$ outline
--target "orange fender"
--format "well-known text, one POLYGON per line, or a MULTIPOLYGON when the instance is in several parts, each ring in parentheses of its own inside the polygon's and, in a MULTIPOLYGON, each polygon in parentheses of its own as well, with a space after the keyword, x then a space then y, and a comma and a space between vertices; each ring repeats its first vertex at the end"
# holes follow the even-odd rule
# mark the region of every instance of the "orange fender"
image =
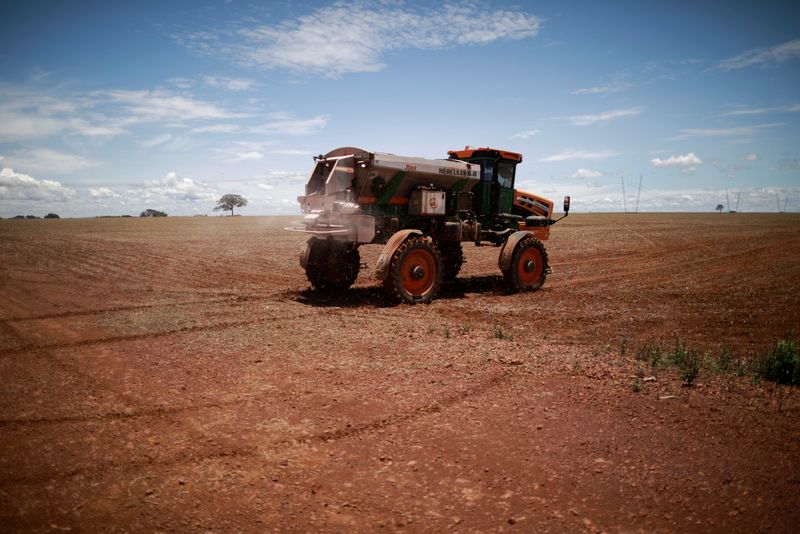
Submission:
POLYGON ((504 273, 510 269, 512 257, 518 243, 524 238, 530 236, 535 238, 533 232, 529 231, 518 231, 511 234, 504 244, 500 252, 498 263, 500 270, 504 273))
POLYGON ((380 255, 376 265, 376 278, 381 281, 385 281, 388 277, 389 273, 389 267, 391 263, 391 258, 399 246, 408 238, 413 235, 424 235, 422 231, 414 229, 405 229, 397 232, 390 237, 380 255))

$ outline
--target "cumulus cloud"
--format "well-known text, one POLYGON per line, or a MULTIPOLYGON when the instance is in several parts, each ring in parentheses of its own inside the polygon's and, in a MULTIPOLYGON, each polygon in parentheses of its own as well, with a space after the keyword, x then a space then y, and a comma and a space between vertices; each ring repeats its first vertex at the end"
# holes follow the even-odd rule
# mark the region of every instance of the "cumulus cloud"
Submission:
POLYGON ((103 187, 93 188, 89 187, 88 190, 90 198, 94 200, 99 200, 113 198, 119 198, 122 196, 111 189, 107 187, 103 187))
POLYGON ((743 155, 741 159, 745 161, 755 161, 759 159, 757 154, 748 154, 744 156, 743 155))
POLYGON ((315 9, 309 14, 275 24, 242 24, 233 32, 196 32, 176 35, 178 42, 204 53, 221 54, 241 62, 270 69, 285 69, 334 77, 349 73, 378 71, 385 68, 384 57, 388 51, 407 49, 438 49, 462 45, 482 45, 501 40, 519 40, 536 36, 541 26, 541 18, 518 10, 488 10, 483 6, 472 2, 462 1, 429 8, 420 6, 412 7, 397 3, 356 1, 336 3, 315 9))
POLYGON ((137 188, 131 191, 143 201, 154 200, 167 200, 193 202, 211 202, 217 200, 217 193, 214 188, 205 183, 183 177, 174 172, 169 172, 160 180, 145 181, 137 188))
POLYGON ((600 171, 589 169, 581 168, 571 175, 572 178, 585 179, 589 179, 598 177, 604 175, 600 171))
POLYGON ((682 172, 687 173, 692 173, 696 170, 696 166, 701 164, 704 162, 692 152, 684 155, 671 156, 665 159, 657 158, 652 159, 651 162, 652 166, 658 168, 677 167, 681 168, 682 172))
POLYGON ((563 151, 538 160, 542 162, 555 162, 576 159, 602 159, 619 155, 622 153, 611 150, 606 150, 592 151, 572 149, 567 149, 563 151))
POLYGON ((0 172, 0 199, 40 201, 63 202, 70 200, 76 195, 74 190, 64 186, 60 182, 44 179, 40 180, 25 174, 15 172, 12 168, 5 167, 0 172))
POLYGON ((782 63, 793 59, 800 58, 800 39, 794 39, 783 43, 769 47, 752 49, 735 56, 722 61, 713 67, 714 70, 722 70, 726 71, 739 69, 755 65, 768 65, 782 63))
POLYGON ((599 122, 606 122, 614 119, 634 117, 640 115, 642 111, 642 107, 640 107, 615 110, 612 110, 596 114, 588 114, 568 117, 567 121, 574 125, 587 126, 599 122))

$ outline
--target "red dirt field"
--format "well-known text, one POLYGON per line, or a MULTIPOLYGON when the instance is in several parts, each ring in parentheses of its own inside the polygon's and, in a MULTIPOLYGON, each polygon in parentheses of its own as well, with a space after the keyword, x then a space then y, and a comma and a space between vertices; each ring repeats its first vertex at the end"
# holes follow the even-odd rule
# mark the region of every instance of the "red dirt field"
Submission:
POLYGON ((667 350, 678 342, 713 355, 728 353, 746 363, 782 339, 800 338, 800 217, 796 215, 718 214, 572 215, 554 227, 547 246, 553 271, 540 292, 506 295, 497 266, 498 248, 465 246, 467 261, 458 280, 430 305, 389 305, 372 275, 380 246, 362 247, 363 269, 353 289, 326 297, 311 292, 296 259, 304 236, 281 231, 292 219, 260 217, 0 221, 0 523, 3 531, 72 531, 349 532, 364 531, 465 532, 793 532, 800 523, 800 392, 796 389, 704 367, 691 388, 684 386, 678 369, 638 360, 636 349, 659 341, 667 350))

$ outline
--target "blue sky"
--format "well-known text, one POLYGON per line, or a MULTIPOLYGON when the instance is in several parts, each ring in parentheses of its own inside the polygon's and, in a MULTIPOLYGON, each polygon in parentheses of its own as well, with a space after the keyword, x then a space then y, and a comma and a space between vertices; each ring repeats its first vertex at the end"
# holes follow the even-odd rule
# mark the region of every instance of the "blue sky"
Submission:
POLYGON ((638 182, 642 175, 641 211, 709 211, 727 199, 741 211, 800 210, 800 9, 787 2, 447 2, 246 2, 238 1, 46 2, 2 1, 4 27, 0 42, 0 215, 59 213, 63 216, 136 214, 149 207, 175 215, 208 214, 223 193, 240 193, 251 201, 243 214, 294 214, 313 156, 343 145, 434 159, 465 145, 498 147, 524 153, 516 186, 557 199, 570 193, 576 211, 622 211, 621 181, 625 181, 629 209, 635 205, 638 182))

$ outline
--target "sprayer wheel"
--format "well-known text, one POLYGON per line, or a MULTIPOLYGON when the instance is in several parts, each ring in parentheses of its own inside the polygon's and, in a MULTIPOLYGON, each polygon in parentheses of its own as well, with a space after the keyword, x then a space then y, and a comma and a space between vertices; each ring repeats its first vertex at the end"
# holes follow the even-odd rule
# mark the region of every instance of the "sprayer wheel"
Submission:
POLYGON ((415 236, 408 239, 396 249, 392 257, 389 269, 389 275, 384 283, 385 290, 393 299, 410 304, 430 302, 437 295, 442 279, 442 264, 439 251, 430 237, 415 236))
POLYGON ((544 283, 546 278, 548 265, 548 257, 544 245, 535 238, 527 237, 518 243, 514 251, 509 269, 503 273, 508 284, 513 291, 534 291, 540 289, 544 283))
POLYGON ((307 244, 309 248, 306 269, 306 274, 314 289, 320 291, 332 291, 348 289, 354 283, 358 275, 360 267, 360 256, 357 246, 351 243, 346 243, 330 240, 311 238, 307 244))

